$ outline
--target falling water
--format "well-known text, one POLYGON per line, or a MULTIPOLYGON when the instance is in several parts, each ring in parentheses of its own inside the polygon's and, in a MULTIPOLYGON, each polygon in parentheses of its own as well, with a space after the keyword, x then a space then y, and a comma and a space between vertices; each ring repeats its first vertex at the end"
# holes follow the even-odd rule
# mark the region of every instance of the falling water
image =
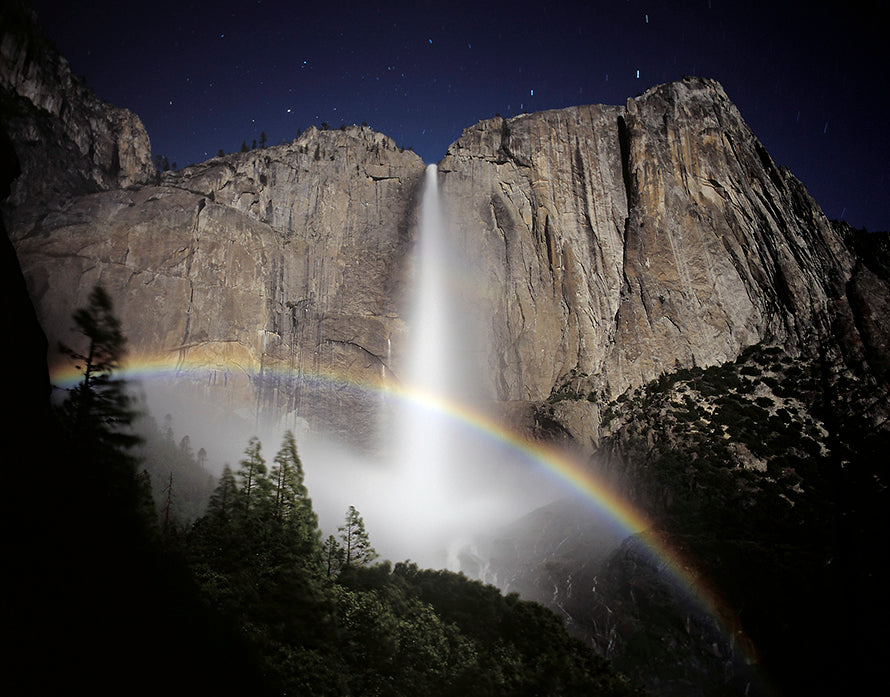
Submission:
MULTIPOLYGON (((491 532, 556 497, 550 484, 522 466, 520 460, 481 430, 454 415, 480 414, 492 397, 483 393, 485 324, 474 319, 478 298, 466 297, 478 289, 480 278, 471 278, 440 203, 437 166, 429 165, 426 171, 420 214, 420 226, 413 257, 413 286, 406 316, 410 334, 404 362, 387 368, 387 378, 400 384, 399 394, 410 398, 396 401, 393 454, 380 469, 358 460, 353 464, 342 458, 323 458, 326 468, 311 483, 315 503, 325 500, 353 504, 363 515, 380 554, 393 561, 411 559, 425 567, 458 569, 458 555, 466 552, 480 533, 491 532)), ((316 473, 307 469, 307 480, 316 473)))
MULTIPOLYGON (((421 211, 421 225, 414 259, 415 269, 414 294, 409 316, 411 331, 408 365, 403 379, 412 392, 444 399, 454 399, 459 377, 454 348, 455 328, 451 318, 449 294, 444 291, 449 281, 449 246, 445 238, 446 231, 440 207, 436 165, 428 165, 426 172, 421 211)), ((453 454, 450 447, 453 443, 440 416, 415 408, 407 408, 401 419, 399 466, 405 487, 405 504, 425 517, 441 515, 441 497, 444 471, 453 454)))
POLYGON ((445 231, 440 208, 436 165, 428 165, 426 174, 421 212, 421 226, 415 261, 415 297, 410 317, 412 332, 411 352, 408 379, 414 388, 437 394, 447 394, 454 380, 452 361, 447 349, 448 329, 448 297, 443 291, 447 282, 448 268, 447 244, 444 238, 445 231))
POLYGON ((497 512, 497 505, 491 501, 491 488, 482 481, 486 468, 495 458, 478 438, 446 417, 449 409, 429 409, 422 406, 431 402, 448 405, 458 412, 467 404, 478 410, 480 403, 476 382, 469 377, 478 367, 478 354, 471 348, 481 342, 480 331, 469 328, 466 301, 457 299, 463 273, 440 202, 437 167, 427 166, 421 209, 421 225, 415 250, 413 296, 408 318, 411 335, 408 364, 401 378, 410 392, 421 397, 405 408, 400 417, 398 471, 399 508, 406 527, 403 531, 405 547, 412 549, 413 558, 431 565, 447 566, 449 551, 485 524, 482 519, 497 512))

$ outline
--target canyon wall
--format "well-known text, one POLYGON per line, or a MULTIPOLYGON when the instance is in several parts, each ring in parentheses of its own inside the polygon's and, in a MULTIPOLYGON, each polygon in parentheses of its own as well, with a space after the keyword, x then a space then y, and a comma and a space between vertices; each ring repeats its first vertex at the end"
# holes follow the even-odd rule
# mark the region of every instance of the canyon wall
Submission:
MULTIPOLYGON (((551 414, 580 441, 596 441, 599 419, 597 404, 681 367, 707 367, 735 359, 744 347, 764 341, 778 343, 797 353, 837 336, 839 323, 847 346, 881 345, 858 334, 862 314, 846 297, 858 260, 841 231, 835 230, 800 182, 786 169, 776 166, 717 82, 689 77, 680 82, 654 87, 622 106, 586 106, 485 121, 467 129, 441 162, 443 196, 475 280, 466 287, 482 291, 477 300, 493 338, 487 357, 493 392, 504 402, 539 403, 560 392, 590 398, 565 400, 551 414)), ((887 298, 887 284, 872 278, 871 291, 887 298)), ((863 355, 854 348, 851 360, 861 362, 863 355)))
MULTIPOLYGON (((466 129, 439 164, 439 183, 455 247, 464 257, 454 284, 463 296, 468 321, 485 340, 483 352, 472 354, 487 393, 521 423, 533 427, 544 403, 558 394, 576 396, 547 408, 549 420, 585 447, 598 444, 601 403, 679 367, 704 367, 732 360, 747 346, 767 340, 799 353, 829 339, 841 344, 852 362, 885 361, 887 328, 878 316, 890 297, 885 281, 864 270, 843 230, 835 230, 795 176, 775 164, 717 82, 689 78, 653 88, 619 106, 582 106, 484 121, 466 129)), ((287 144, 219 157, 175 172, 154 172, 147 136, 136 115, 100 102, 71 74, 64 59, 11 32, 0 43, 4 125, 22 169, 3 205, 4 218, 51 347, 70 338, 70 316, 97 282, 109 289, 137 361, 203 369, 195 387, 277 418, 287 414, 316 428, 374 440, 377 397, 355 387, 397 378, 407 330, 404 315, 424 166, 419 157, 366 127, 308 131, 287 144)))
POLYGON ((202 397, 277 418, 285 416, 319 430, 340 433, 368 445, 377 428, 377 398, 355 385, 374 385, 388 377, 405 329, 399 306, 415 209, 415 192, 423 176, 423 164, 415 154, 400 152, 388 138, 355 126, 343 131, 310 131, 291 144, 225 157, 162 176, 159 183, 85 194, 35 220, 31 229, 13 229, 14 242, 36 307, 53 346, 58 340, 73 343, 71 315, 96 283, 109 290, 129 341, 131 362, 171 370, 176 381, 190 383, 202 397))

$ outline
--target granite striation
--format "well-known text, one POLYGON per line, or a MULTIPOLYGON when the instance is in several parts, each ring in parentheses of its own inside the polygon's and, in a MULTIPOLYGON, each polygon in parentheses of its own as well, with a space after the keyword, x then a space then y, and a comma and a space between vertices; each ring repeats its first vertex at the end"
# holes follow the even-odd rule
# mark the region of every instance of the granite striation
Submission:
POLYGON ((2 11, 4 30, 0 38, 0 95, 4 130, 14 143, 21 174, 13 183, 10 194, 2 204, 8 230, 31 227, 35 218, 81 194, 142 184, 153 180, 156 173, 151 161, 151 144, 141 120, 132 112, 100 101, 81 79, 73 74, 68 63, 43 35, 32 13, 12 3, 2 11))
POLYGON ((785 168, 777 167, 716 81, 689 77, 679 82, 654 87, 622 106, 586 106, 485 121, 467 129, 440 164, 442 188, 459 241, 474 265, 475 286, 485 289, 479 303, 493 338, 486 357, 492 392, 503 402, 539 403, 565 391, 592 398, 567 402, 548 411, 575 439, 594 447, 598 441, 599 403, 678 368, 717 365, 734 359, 745 347, 764 341, 782 344, 792 352, 811 351, 824 340, 860 344, 874 355, 886 341, 886 333, 874 332, 861 298, 886 294, 887 282, 858 270, 856 252, 832 226, 803 185, 785 168), (869 292, 857 289, 867 275, 869 292))

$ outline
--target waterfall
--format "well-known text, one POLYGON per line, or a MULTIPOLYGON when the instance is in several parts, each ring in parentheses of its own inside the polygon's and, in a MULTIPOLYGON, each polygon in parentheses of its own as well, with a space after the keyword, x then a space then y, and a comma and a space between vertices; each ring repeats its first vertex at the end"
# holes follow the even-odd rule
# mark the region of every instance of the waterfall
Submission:
MULTIPOLYGON (((452 306, 454 299, 449 290, 452 277, 450 246, 446 237, 447 231, 440 206, 436 165, 428 165, 426 173, 421 213, 421 225, 415 260, 415 296, 410 318, 412 336, 407 379, 412 389, 424 395, 448 400, 459 397, 460 372, 462 367, 456 353, 457 324, 454 320, 452 306)), ((441 424, 431 424, 429 419, 423 419, 421 425, 430 424, 425 437, 441 438, 442 433, 441 424)))
POLYGON ((479 531, 480 515, 494 514, 496 507, 489 499, 492 490, 480 478, 495 458, 483 442, 454 416, 464 414, 468 405, 477 410, 480 394, 471 374, 478 371, 478 354, 470 348, 482 340, 478 331, 469 327, 466 300, 458 296, 467 277, 441 206, 436 165, 428 165, 421 204, 420 229, 415 248, 413 294, 408 316, 410 335, 407 364, 400 378, 411 398, 406 401, 398 421, 398 499, 406 527, 403 534, 417 556, 437 559, 431 564, 455 567, 455 547, 463 544, 473 530, 479 531))
POLYGON ((424 400, 450 400, 456 398, 455 389, 459 382, 460 367, 455 359, 455 328, 451 316, 451 299, 447 291, 449 280, 449 248, 439 200, 437 165, 429 165, 426 170, 422 201, 420 230, 415 250, 414 265, 414 290, 409 315, 410 336, 408 362, 402 379, 409 393, 419 398, 405 405, 400 421, 399 464, 404 485, 404 495, 409 508, 425 518, 441 516, 444 471, 453 453, 450 446, 455 440, 448 437, 448 426, 440 414, 417 406, 424 400))
POLYGON ((406 362, 397 373, 403 396, 396 413, 396 453, 384 497, 390 513, 386 519, 397 559, 411 558, 428 567, 459 569, 461 557, 479 567, 480 573, 486 573, 485 560, 473 553, 473 538, 518 518, 532 508, 553 499, 550 485, 522 467, 522 457, 488 435, 485 428, 475 420, 491 397, 485 394, 481 360, 486 339, 485 325, 474 320, 479 285, 457 247, 440 202, 437 166, 427 166, 418 233, 413 261, 414 281, 407 316, 409 331, 406 362))
POLYGON ((411 354, 408 378, 413 387, 436 394, 446 394, 452 382, 454 369, 452 357, 447 350, 448 322, 448 298, 446 294, 448 247, 445 237, 445 227, 440 207, 436 165, 429 165, 426 170, 421 212, 421 224, 415 260, 415 298, 410 317, 412 331, 411 354))

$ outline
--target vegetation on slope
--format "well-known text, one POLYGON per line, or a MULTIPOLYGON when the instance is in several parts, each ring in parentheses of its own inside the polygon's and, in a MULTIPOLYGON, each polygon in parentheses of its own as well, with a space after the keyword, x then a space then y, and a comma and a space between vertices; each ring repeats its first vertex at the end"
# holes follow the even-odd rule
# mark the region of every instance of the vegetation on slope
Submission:
MULTIPOLYGON (((629 495, 656 519, 675 547, 681 547, 724 595, 731 612, 731 624, 755 642, 763 665, 787 694, 839 689, 873 669, 886 641, 877 634, 869 618, 887 606, 881 589, 890 560, 881 538, 888 525, 887 452, 890 447, 890 432, 887 428, 887 386, 867 373, 848 369, 836 355, 789 356, 779 347, 758 345, 746 350, 736 361, 719 366, 679 370, 618 398, 604 408, 604 432, 601 454, 607 468, 627 484, 629 495)), ((641 618, 640 599, 660 594, 653 579, 646 581, 637 557, 626 548, 601 575, 602 587, 621 589, 602 603, 627 623, 635 614, 641 618), (636 596, 627 595, 627 587, 636 587, 636 596)), ((616 666, 640 676, 634 667, 663 654, 662 644, 684 640, 691 628, 652 621, 649 615, 635 631, 624 631, 634 640, 614 649, 616 666)))
MULTIPOLYGON (((136 413, 114 371, 127 346, 104 293, 97 289, 93 304, 77 315, 86 346, 76 353, 85 377, 46 424, 39 469, 43 482, 40 505, 17 507, 17 525, 33 536, 12 550, 14 608, 6 608, 7 629, 17 640, 6 673, 17 694, 59 694, 85 688, 92 694, 108 694, 517 695, 638 695, 585 645, 567 635, 560 619, 541 606, 450 572, 423 570, 410 563, 378 563, 359 512, 350 507, 337 535, 322 539, 292 434, 286 434, 271 464, 266 463, 259 440, 251 438, 236 471, 226 468, 211 494, 206 511, 190 524, 172 524, 169 506, 154 504, 148 472, 135 455, 141 444, 131 429, 136 413)), ((157 444, 142 447, 143 454, 168 454, 182 471, 193 460, 189 442, 175 446, 169 428, 157 444)), ((172 471, 167 463, 155 463, 153 471, 172 471)))

